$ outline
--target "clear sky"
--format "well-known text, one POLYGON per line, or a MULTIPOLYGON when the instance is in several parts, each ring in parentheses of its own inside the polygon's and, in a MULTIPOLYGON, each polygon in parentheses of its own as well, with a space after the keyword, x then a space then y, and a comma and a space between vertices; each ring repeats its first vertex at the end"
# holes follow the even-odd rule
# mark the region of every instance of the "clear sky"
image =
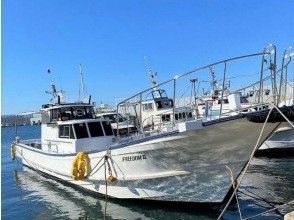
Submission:
POLYGON ((2 0, 2 114, 8 114, 39 109, 41 104, 49 102, 50 96, 44 92, 49 86, 48 67, 52 70, 57 86, 65 90, 71 95, 78 94, 79 64, 83 65, 85 81, 88 91, 96 102, 113 103, 116 98, 126 97, 149 86, 145 66, 144 56, 148 57, 153 69, 157 71, 159 82, 175 75, 219 59, 248 53, 261 51, 263 47, 269 43, 277 45, 279 53, 294 43, 294 0, 268 0, 264 1, 256 0, 203 0, 179 1, 153 0, 123 1, 83 0, 79 1, 65 0, 2 0))

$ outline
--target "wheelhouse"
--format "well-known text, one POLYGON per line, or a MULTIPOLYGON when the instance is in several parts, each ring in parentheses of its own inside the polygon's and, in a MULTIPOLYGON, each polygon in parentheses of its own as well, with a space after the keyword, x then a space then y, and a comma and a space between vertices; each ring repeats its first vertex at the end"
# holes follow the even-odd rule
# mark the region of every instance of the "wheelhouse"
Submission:
POLYGON ((146 101, 142 103, 143 105, 143 111, 159 111, 164 109, 173 108, 173 104, 174 106, 173 100, 168 98, 165 90, 161 89, 158 89, 151 92, 152 96, 153 99, 151 100, 146 101))
POLYGON ((56 105, 51 105, 49 104, 41 106, 43 107, 42 111, 43 111, 42 123, 53 123, 59 121, 75 120, 82 119, 91 119, 95 118, 95 114, 93 106, 89 104, 81 103, 82 104, 76 103, 72 103, 74 104, 56 105))
POLYGON ((72 104, 43 105, 42 113, 42 122, 41 137, 42 147, 44 151, 58 153, 75 153, 81 151, 91 151, 100 149, 108 145, 112 144, 114 140, 114 136, 110 121, 105 119, 96 118, 93 107, 92 105, 85 103, 70 103, 72 104))
POLYGON ((70 123, 71 124, 63 123, 59 125, 58 126, 59 133, 58 134, 58 138, 71 139, 78 139, 87 138, 98 137, 109 136, 113 136, 113 132, 109 121, 94 120, 94 121, 70 123))
POLYGON ((117 114, 116 112, 112 113, 104 113, 95 115, 97 116, 97 118, 105 119, 111 122, 112 123, 123 122, 127 120, 127 118, 122 116, 121 114, 117 114))

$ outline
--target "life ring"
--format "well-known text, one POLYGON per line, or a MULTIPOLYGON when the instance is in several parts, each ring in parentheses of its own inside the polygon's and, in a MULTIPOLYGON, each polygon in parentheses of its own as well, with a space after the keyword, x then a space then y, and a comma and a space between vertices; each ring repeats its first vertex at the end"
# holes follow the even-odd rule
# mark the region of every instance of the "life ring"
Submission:
POLYGON ((76 115, 79 117, 83 116, 83 111, 80 109, 76 109, 76 115))
POLYGON ((11 150, 10 148, 11 158, 13 160, 15 160, 16 154, 16 149, 15 144, 11 144, 11 150))
POLYGON ((81 180, 83 179, 90 173, 91 169, 90 164, 90 160, 88 154, 84 152, 79 152, 76 156, 72 162, 71 173, 73 179, 76 180, 81 180))

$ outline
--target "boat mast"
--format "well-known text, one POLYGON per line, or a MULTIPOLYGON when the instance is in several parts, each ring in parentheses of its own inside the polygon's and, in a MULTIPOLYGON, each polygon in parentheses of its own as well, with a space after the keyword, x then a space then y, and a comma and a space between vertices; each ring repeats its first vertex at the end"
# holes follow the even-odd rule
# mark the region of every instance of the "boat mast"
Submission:
POLYGON ((153 71, 152 70, 149 65, 148 59, 145 55, 144 60, 145 58, 145 62, 147 73, 151 83, 151 85, 153 88, 153 90, 158 90, 158 85, 156 79, 157 73, 153 71))
POLYGON ((81 63, 79 67, 80 71, 80 79, 79 94, 79 99, 81 102, 83 98, 84 100, 86 97, 86 93, 85 89, 83 75, 82 67, 81 63))
POLYGON ((196 118, 199 118, 200 115, 199 114, 197 99, 196 94, 196 83, 198 82, 198 78, 194 78, 196 79, 190 79, 190 81, 192 85, 192 92, 190 93, 193 93, 194 101, 194 106, 191 101, 191 103, 195 109, 195 112, 196 118))
POLYGON ((44 91, 47 93, 52 95, 53 97, 53 99, 52 100, 57 97, 58 97, 58 93, 56 89, 56 87, 54 83, 52 78, 52 74, 50 69, 48 69, 47 72, 49 76, 50 81, 51 91, 44 91))
POLYGON ((212 79, 210 83, 211 83, 212 87, 212 88, 213 93, 216 89, 217 87, 216 83, 217 85, 217 80, 215 78, 215 73, 213 67, 214 66, 209 66, 209 68, 211 76, 212 79))

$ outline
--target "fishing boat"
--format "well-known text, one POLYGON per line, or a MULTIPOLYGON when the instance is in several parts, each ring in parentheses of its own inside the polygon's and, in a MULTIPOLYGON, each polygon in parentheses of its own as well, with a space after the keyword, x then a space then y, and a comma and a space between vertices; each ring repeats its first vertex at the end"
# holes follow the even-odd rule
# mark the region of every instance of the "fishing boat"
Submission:
POLYGON ((146 59, 146 66, 152 89, 147 95, 147 96, 142 102, 137 104, 134 109, 140 109, 134 112, 136 116, 140 115, 142 125, 144 130, 165 130, 169 128, 173 118, 176 124, 177 123, 184 121, 193 119, 193 109, 189 106, 173 107, 176 105, 176 101, 168 97, 166 90, 159 87, 156 79, 157 73, 152 70, 149 66, 146 59), (136 112, 140 112, 139 114, 136 112))
POLYGON ((294 130, 291 126, 287 125, 286 125, 279 127, 275 133, 266 140, 256 153, 255 156, 267 156, 278 157, 293 156, 294 154, 294 130))
MULTIPOLYGON (((259 111, 244 111, 238 107, 232 114, 221 115, 208 120, 205 116, 191 120, 176 122, 175 117, 175 105, 172 106, 171 128, 152 132, 145 132, 142 116, 144 102, 142 98, 143 94, 155 91, 153 87, 143 91, 119 103, 117 107, 117 115, 121 106, 125 106, 133 101, 134 105, 139 106, 138 122, 139 120, 138 132, 128 137, 114 135, 110 120, 96 117, 90 98, 87 102, 65 102, 52 84, 52 92, 53 98, 51 103, 42 105, 41 140, 22 140, 18 136, 11 148, 12 157, 21 159, 23 165, 52 178, 59 180, 84 190, 118 199, 137 199, 174 202, 186 202, 206 204, 223 202, 232 186, 231 179, 235 180, 242 171, 255 145, 260 145, 280 124, 279 120, 264 123, 264 121, 255 121, 254 117, 259 111), (229 175, 226 166, 233 170, 233 177, 229 175), (260 142, 256 142, 259 137, 260 142)), ((229 62, 247 58, 269 56, 273 53, 264 52, 227 59, 201 67, 187 73, 177 76, 166 82, 156 85, 159 86, 171 82, 175 90, 177 81, 185 76, 212 66, 222 64, 226 66, 229 62)), ((250 106, 258 108, 260 103, 250 106)))
POLYGON ((111 111, 107 111, 109 112, 97 113, 96 112, 96 117, 99 118, 108 120, 111 124, 112 129, 115 135, 116 133, 117 135, 117 131, 120 133, 118 134, 122 136, 126 134, 131 134, 136 132, 137 131, 137 127, 135 124, 135 118, 130 116, 127 117, 129 118, 124 117, 120 114, 115 113, 117 112, 111 111))

